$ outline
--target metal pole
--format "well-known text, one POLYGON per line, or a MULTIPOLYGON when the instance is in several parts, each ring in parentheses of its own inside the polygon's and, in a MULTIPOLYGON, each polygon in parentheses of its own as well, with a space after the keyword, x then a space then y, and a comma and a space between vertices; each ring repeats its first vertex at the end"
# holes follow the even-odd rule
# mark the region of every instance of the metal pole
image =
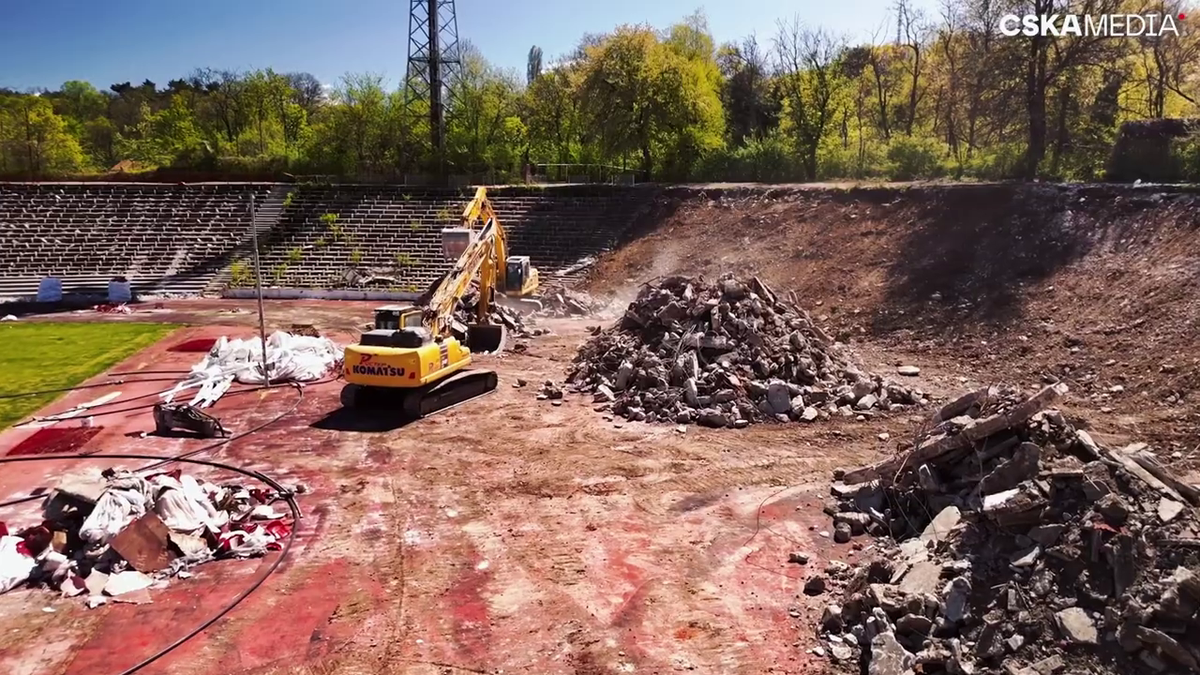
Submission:
POLYGON ((250 221, 252 232, 254 271, 256 285, 262 359, 262 368, 266 387, 271 387, 267 355, 267 342, 265 324, 265 317, 263 300, 262 279, 259 250, 258 231, 255 221, 255 198, 252 192, 250 198, 250 221))

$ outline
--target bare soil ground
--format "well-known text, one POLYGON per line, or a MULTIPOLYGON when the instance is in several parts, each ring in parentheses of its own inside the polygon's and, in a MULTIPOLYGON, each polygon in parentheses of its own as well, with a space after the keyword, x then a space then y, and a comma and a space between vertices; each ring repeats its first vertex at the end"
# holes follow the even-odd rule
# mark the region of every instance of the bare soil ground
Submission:
POLYGON ((628 300, 647 279, 669 274, 757 274, 781 292, 790 291, 837 336, 890 362, 904 362, 964 377, 1031 386, 1058 378, 1072 387, 1067 409, 1114 443, 1129 438, 1155 443, 1159 449, 1200 459, 1200 293, 1200 197, 1187 190, 1138 189, 1116 186, 963 185, 835 190, 693 188, 666 194, 642 236, 600 261, 586 287, 598 296, 628 300))

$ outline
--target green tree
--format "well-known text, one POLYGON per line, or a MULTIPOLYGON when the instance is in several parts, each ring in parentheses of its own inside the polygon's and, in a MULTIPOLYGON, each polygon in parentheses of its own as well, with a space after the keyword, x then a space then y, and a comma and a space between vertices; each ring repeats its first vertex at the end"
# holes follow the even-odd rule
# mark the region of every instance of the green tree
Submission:
POLYGON ((642 174, 653 175, 659 152, 669 153, 677 157, 701 152, 720 140, 723 123, 718 95, 704 69, 662 43, 654 31, 646 27, 623 26, 596 46, 587 46, 580 90, 580 105, 588 132, 606 156, 613 158, 634 154, 638 157, 642 174))
POLYGON ((117 150, 121 157, 154 166, 171 166, 181 158, 192 158, 206 150, 200 132, 183 96, 177 95, 171 99, 170 106, 158 112, 150 112, 148 104, 141 113, 142 120, 129 136, 121 135, 116 139, 117 150))
POLYGON ((779 62, 779 79, 783 100, 783 122, 780 128, 791 140, 803 166, 806 180, 816 180, 818 173, 818 152, 834 117, 837 98, 845 84, 839 63, 844 46, 822 29, 804 29, 797 16, 790 23, 780 22, 776 45, 779 62))
POLYGON ((50 101, 38 95, 6 95, 0 95, 0 173, 24 174, 35 178, 50 175, 72 174, 81 171, 86 165, 84 154, 77 139, 69 133, 64 119, 55 112, 50 101))

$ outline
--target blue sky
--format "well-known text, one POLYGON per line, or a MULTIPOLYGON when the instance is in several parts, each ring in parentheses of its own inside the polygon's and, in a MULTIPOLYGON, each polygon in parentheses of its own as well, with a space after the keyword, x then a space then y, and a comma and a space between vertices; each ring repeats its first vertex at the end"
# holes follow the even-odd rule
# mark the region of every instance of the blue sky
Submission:
MULTIPOLYGON (((406 61, 408 0, 183 0, 0 0, 0 86, 22 90, 38 87, 55 88, 68 79, 84 79, 103 89, 116 82, 151 80, 161 85, 200 66, 237 69, 274 67, 278 72, 305 71, 330 84, 347 72, 373 72, 385 75, 393 85, 403 73, 406 61)), ((866 39, 885 19, 890 0, 726 0, 719 2, 695 0, 457 0, 459 36, 476 44, 493 63, 522 70, 529 47, 539 44, 548 60, 573 48, 584 32, 602 33, 621 23, 648 23, 662 28, 699 8, 704 9, 719 43, 755 32, 765 41, 775 32, 777 19, 799 14, 803 20, 858 39, 866 39)), ((936 14, 937 0, 917 0, 917 4, 936 14)))

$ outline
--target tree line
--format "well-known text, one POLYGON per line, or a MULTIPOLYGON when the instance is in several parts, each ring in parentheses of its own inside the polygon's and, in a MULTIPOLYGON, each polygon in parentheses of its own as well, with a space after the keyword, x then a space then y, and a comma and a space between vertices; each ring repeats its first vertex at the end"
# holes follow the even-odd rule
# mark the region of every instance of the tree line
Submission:
MULTIPOLYGON (((159 168, 236 173, 317 174, 345 177, 394 177, 446 167, 454 174, 490 174, 492 181, 520 180, 529 165, 607 166, 653 180, 802 181, 843 178, 1034 177, 1087 180, 1099 178, 1123 121, 1200 116, 1200 32, 1179 18, 1176 31, 1153 36, 1005 35, 1000 28, 1004 15, 1146 15, 1179 17, 1198 12, 1180 0, 946 0, 934 14, 919 10, 908 0, 896 0, 874 37, 856 45, 798 17, 779 20, 775 34, 718 45, 700 11, 663 30, 626 24, 607 33, 585 35, 572 52, 547 61, 539 47, 531 48, 525 73, 497 68, 469 43, 463 43, 460 72, 451 81, 444 157, 436 157, 429 140, 428 111, 403 82, 393 89, 377 74, 348 74, 329 90, 310 74, 202 69, 166 84, 118 82, 105 90, 74 80, 53 91, 19 92, 0 90, 0 176, 46 177, 159 168)), ((1195 139, 1174 144, 1178 159, 1200 178, 1200 144, 1195 139)))

